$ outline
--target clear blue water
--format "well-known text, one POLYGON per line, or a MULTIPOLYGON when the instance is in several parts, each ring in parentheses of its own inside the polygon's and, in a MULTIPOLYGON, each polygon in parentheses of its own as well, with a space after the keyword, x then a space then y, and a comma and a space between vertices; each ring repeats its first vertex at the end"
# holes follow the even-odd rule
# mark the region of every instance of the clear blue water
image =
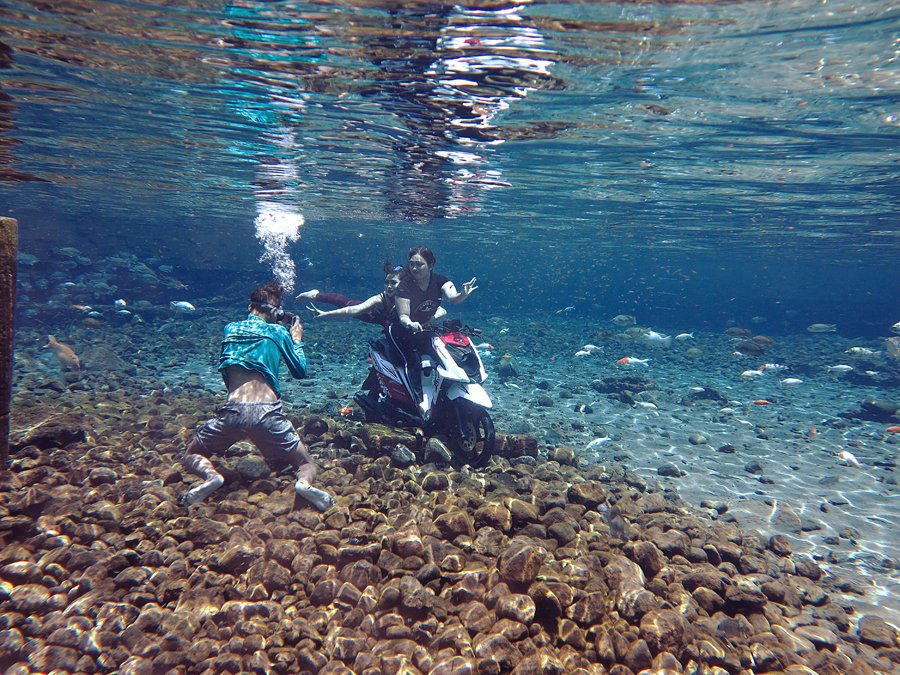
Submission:
POLYGON ((326 279, 355 289, 377 285, 381 258, 400 258, 411 244, 428 243, 439 255, 443 272, 455 278, 475 274, 483 283, 480 302, 525 311, 575 305, 587 317, 597 304, 663 321, 675 307, 692 321, 730 319, 789 307, 816 321, 843 324, 859 335, 878 336, 900 317, 897 246, 900 109, 897 49, 899 9, 887 2, 678 3, 478 3, 469 8, 448 3, 174 2, 12 2, 0 9, 8 62, 0 72, 8 101, 4 108, 2 199, 5 213, 20 219, 22 250, 42 258, 52 247, 73 246, 92 256, 120 250, 163 259, 184 272, 241 270, 259 279, 267 274, 253 220, 266 209, 301 214, 305 221, 286 253, 300 264, 298 287, 326 279))
MULTIPOLYGON (((671 426, 681 424, 677 402, 687 387, 716 385, 747 401, 758 397, 730 355, 724 328, 743 325, 775 338, 783 357, 814 365, 808 388, 790 398, 772 379, 765 394, 781 400, 770 426, 798 425, 800 436, 866 396, 896 397, 898 362, 852 363, 881 373, 855 386, 824 371, 858 344, 879 349, 900 317, 900 62, 900 8, 888 2, 817 1, 672 3, 338 2, 175 0, 163 3, 116 0, 4 1, 0 15, 0 214, 18 218, 22 253, 20 313, 30 341, 19 349, 33 359, 42 354, 35 335, 68 330, 78 350, 96 338, 82 330, 74 302, 110 309, 118 297, 165 306, 185 299, 212 313, 189 325, 191 345, 205 345, 187 364, 210 381, 217 380, 206 347, 279 261, 296 290, 318 288, 362 298, 380 289, 383 258, 401 261, 411 245, 424 244, 436 251, 439 271, 459 283, 477 275, 479 290, 457 311, 481 323, 500 349, 520 350, 531 374, 591 392, 590 383, 621 356, 651 357, 667 388, 671 426), (695 331, 709 359, 690 361, 681 342, 664 356, 645 346, 608 345, 603 364, 573 361, 570 354, 618 314, 634 314, 640 325, 667 332, 695 331), (807 334, 812 323, 837 324, 834 334, 807 334)), ((352 325, 355 344, 347 357, 346 335, 319 330, 343 349, 311 356, 319 373, 351 391, 360 371, 366 330, 352 325)), ((864 426, 820 436, 826 471, 834 471, 847 434, 875 447, 865 466, 894 452, 879 430, 864 426)), ((538 420, 523 392, 496 387, 498 429, 510 429, 528 416, 542 433, 559 420, 538 420)), ((859 518, 890 509, 896 494, 872 468, 872 492, 859 518)), ((646 442, 648 458, 659 438, 637 439, 638 418, 610 403, 602 424, 621 415, 624 444, 646 442)), ((149 317, 133 334, 151 341, 177 321, 149 317)), ((895 528, 866 542, 880 554, 897 558, 895 528)), ((183 380, 179 358, 152 374, 169 384, 183 380)), ((816 489, 818 472, 788 468, 816 489)), ((772 453, 795 451, 779 436, 772 453)))

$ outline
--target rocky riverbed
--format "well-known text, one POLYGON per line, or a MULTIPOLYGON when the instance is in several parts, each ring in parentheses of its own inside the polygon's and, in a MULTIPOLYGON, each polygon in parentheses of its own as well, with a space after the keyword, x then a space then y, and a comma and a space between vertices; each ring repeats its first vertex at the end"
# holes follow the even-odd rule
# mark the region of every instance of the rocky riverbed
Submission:
POLYGON ((213 396, 201 389, 177 395, 114 392, 85 411, 72 400, 35 403, 16 410, 11 471, 4 474, 0 496, 0 664, 7 673, 179 673, 536 674, 820 673, 900 672, 900 646, 896 629, 878 617, 854 612, 853 585, 824 570, 806 553, 795 553, 785 535, 765 536, 693 508, 677 494, 611 460, 583 472, 573 449, 560 445, 547 451, 528 435, 502 436, 501 456, 483 473, 424 463, 425 438, 319 414, 291 415, 321 467, 317 484, 335 494, 336 506, 320 514, 294 494, 290 479, 270 473, 251 445, 239 444, 217 461, 227 483, 206 502, 186 509, 177 500, 195 479, 179 467, 183 443, 214 406, 213 396))
POLYGON ((339 415, 362 380, 366 341, 378 332, 355 322, 312 322, 306 328, 312 378, 283 384, 287 410, 321 468, 317 484, 335 495, 336 507, 320 514, 294 494, 290 479, 272 472, 250 444, 238 444, 216 462, 227 483, 204 503, 185 509, 177 500, 197 480, 181 470, 184 445, 223 399, 215 363, 223 323, 241 315, 237 308, 180 313, 163 303, 85 318, 80 309, 31 302, 17 333, 11 468, 0 484, 0 668, 9 673, 436 673, 658 673, 900 673, 898 646, 897 436, 885 430, 898 421, 890 396, 900 383, 898 363, 879 357, 856 357, 848 350, 880 346, 831 334, 779 337, 764 359, 735 355, 730 334, 697 333, 687 341, 660 345, 626 337, 614 325, 595 331, 570 318, 472 317, 471 324, 485 327, 483 352, 500 440, 497 458, 484 472, 433 464, 423 435, 384 429, 339 415), (73 348, 84 368, 66 371, 44 347, 48 331, 73 348), (782 374, 741 375, 766 363, 790 364, 798 385, 786 385, 782 374), (627 366, 615 363, 624 356, 650 361, 627 366), (848 360, 853 371, 829 370, 848 360))

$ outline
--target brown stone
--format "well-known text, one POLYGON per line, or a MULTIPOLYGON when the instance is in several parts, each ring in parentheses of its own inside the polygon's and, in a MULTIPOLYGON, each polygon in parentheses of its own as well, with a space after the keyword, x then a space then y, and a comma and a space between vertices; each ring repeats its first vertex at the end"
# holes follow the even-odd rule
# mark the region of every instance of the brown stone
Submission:
POLYGON ((696 601, 698 605, 710 615, 722 609, 725 605, 725 601, 720 595, 708 588, 701 586, 693 591, 692 596, 696 601))
POLYGON ((471 518, 468 513, 461 511, 452 511, 436 517, 434 523, 445 540, 452 541, 459 535, 465 535, 472 536, 475 532, 471 518))
POLYGON ((377 586, 382 578, 381 570, 376 566, 366 560, 361 560, 342 568, 340 574, 340 580, 352 584, 362 592, 368 585, 377 586))
POLYGON ((522 654, 503 634, 492 634, 487 636, 481 641, 476 643, 475 650, 475 655, 480 659, 489 661, 497 665, 498 669, 504 671, 512 670, 522 659, 522 654))
POLYGON ((691 631, 680 613, 673 610, 664 609, 649 612, 641 619, 641 636, 647 643, 654 654, 665 651, 675 654, 679 654, 682 648, 691 639, 691 631))
POLYGON ((652 543, 667 556, 671 557, 675 555, 687 556, 690 550, 691 546, 690 538, 681 531, 675 529, 671 529, 666 532, 654 534, 651 538, 652 543))
POLYGON ((549 461, 555 461, 562 465, 574 465, 575 461, 575 452, 570 448, 562 446, 564 447, 559 447, 553 448, 549 451, 548 456, 549 461))
POLYGON ((537 507, 533 504, 524 501, 520 499, 511 499, 505 504, 510 512, 514 524, 519 525, 527 523, 537 522, 539 518, 539 512, 537 507))
POLYGON ((647 642, 643 639, 637 639, 631 646, 624 660, 626 665, 635 673, 642 671, 651 667, 652 663, 652 655, 647 642))
POLYGON ((607 496, 606 492, 600 483, 590 480, 579 483, 574 483, 567 492, 568 502, 575 504, 581 504, 591 511, 595 510, 602 504, 606 502, 607 496))
POLYGON ((476 510, 474 517, 476 528, 485 527, 489 527, 504 532, 508 532, 512 526, 512 516, 509 510, 501 504, 494 503, 490 503, 476 510))
POLYGON ((859 619, 859 637, 861 642, 870 646, 877 648, 895 648, 899 646, 898 641, 898 632, 881 618, 873 615, 865 615, 859 619))
POLYGON ((564 607, 560 599, 546 583, 538 582, 533 584, 529 587, 528 594, 534 602, 536 607, 536 615, 544 619, 549 618, 554 619, 562 616, 564 607))
POLYGON ((552 652, 547 649, 542 649, 537 652, 523 658, 513 670, 511 675, 562 675, 564 672, 563 666, 552 652))
POLYGON ((528 629, 526 625, 508 618, 502 618, 494 624, 491 630, 492 634, 502 635, 507 638, 510 642, 514 643, 520 641, 528 635, 528 629))
POLYGON ((768 549, 780 556, 786 557, 792 553, 792 548, 789 539, 784 535, 779 534, 771 537, 768 543, 768 549))
POLYGON ((469 603, 459 612, 459 619, 472 636, 484 632, 488 632, 496 620, 489 610, 480 602, 474 601, 469 603))
POLYGON ((436 663, 430 671, 428 675, 474 675, 476 672, 476 664, 473 659, 460 656, 453 656, 436 663))
POLYGON ((635 544, 633 550, 634 560, 641 568, 647 578, 652 578, 665 566, 666 560, 663 553, 653 542, 647 541, 640 541, 635 544))
POLYGON ((394 551, 402 558, 406 558, 411 556, 424 557, 425 553, 425 549, 420 536, 416 533, 405 533, 398 536, 394 542, 394 551))
POLYGON ((291 585, 291 574, 289 570, 275 562, 270 560, 263 560, 252 565, 247 572, 247 581, 249 585, 257 584, 261 584, 270 592, 277 590, 285 590, 291 585))
POLYGON ((761 588, 749 577, 738 575, 732 579, 732 584, 727 587, 725 595, 726 603, 730 606, 740 609, 756 608, 765 605, 767 599, 761 588))
POLYGON ((421 613, 425 612, 431 608, 433 601, 433 597, 416 578, 409 576, 403 576, 399 582, 400 600, 400 605, 405 609, 413 613, 421 613))
POLYGON ((511 543, 511 544, 498 561, 498 569, 502 580, 514 589, 526 587, 535 579, 542 565, 546 555, 544 549, 519 542, 511 543))
POLYGON ((498 617, 502 618, 506 618, 519 623, 528 625, 532 622, 535 616, 536 608, 535 602, 530 596, 521 594, 510 594, 502 597, 498 600, 494 608, 498 617))
POLYGON ((606 598, 604 593, 595 592, 587 594, 572 605, 567 612, 567 616, 573 620, 584 626, 590 626, 601 622, 602 617, 606 615, 606 598))
POLYGON ((585 650, 587 644, 584 633, 575 622, 568 619, 560 619, 557 628, 557 634, 558 638, 561 642, 570 646, 580 652, 585 650))
POLYGON ((196 546, 202 547, 211 544, 215 544, 227 540, 231 529, 229 526, 222 522, 211 520, 207 518, 199 518, 191 521, 186 529, 187 538, 196 546))

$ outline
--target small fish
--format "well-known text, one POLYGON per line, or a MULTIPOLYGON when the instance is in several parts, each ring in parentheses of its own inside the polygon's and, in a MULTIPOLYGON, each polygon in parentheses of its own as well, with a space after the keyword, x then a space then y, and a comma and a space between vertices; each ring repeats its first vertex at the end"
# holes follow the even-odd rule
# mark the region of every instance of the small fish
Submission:
POLYGON ((180 311, 187 312, 191 312, 197 310, 191 303, 184 301, 173 301, 169 304, 174 308, 180 311))
POLYGON ((817 428, 813 425, 810 425, 806 435, 808 441, 815 440, 818 434, 817 428))
POLYGON ((891 326, 890 330, 895 333, 900 334, 900 322, 898 322, 891 326))
POLYGON ((834 366, 826 366, 827 369, 831 371, 837 371, 835 372, 845 373, 853 370, 852 366, 846 365, 838 365, 834 366))
POLYGON ((581 357, 590 356, 592 352, 583 349, 578 351, 573 355, 576 357, 581 357))
POLYGON ((72 287, 76 285, 74 282, 65 282, 61 284, 60 283, 60 287, 72 287))
POLYGON ((127 304, 125 300, 123 299, 118 299, 114 301, 114 306, 119 307, 125 307, 127 304))
POLYGON ((854 454, 846 450, 843 450, 840 455, 842 460, 846 462, 849 465, 855 466, 857 468, 862 469, 863 467, 854 454))
POLYGON ((768 321, 767 317, 759 316, 754 316, 751 320, 752 323, 757 324, 764 323, 768 321))
POLYGON ((635 324, 636 320, 634 316, 630 315, 618 315, 611 320, 616 325, 621 326, 625 326, 635 324))
POLYGON ((763 375, 764 373, 759 370, 745 370, 741 375, 742 377, 750 379, 751 378, 763 375))
POLYGON ((92 311, 92 307, 85 305, 74 305, 73 303, 72 308, 79 310, 83 312, 88 312, 92 311))
POLYGON ((868 370, 864 372, 866 373, 865 374, 869 376, 874 376, 880 374, 881 371, 875 371, 868 370))
POLYGON ((117 311, 117 314, 126 315, 131 315, 131 311, 125 309, 121 309, 117 311))
POLYGON ((485 342, 486 343, 481 343, 475 346, 476 349, 494 349, 493 345, 490 344, 485 342))
POLYGON ((691 387, 690 390, 692 392, 701 392, 705 391, 705 388, 703 387, 691 387))
POLYGON ((773 405, 771 404, 773 403, 766 400, 759 399, 761 400, 755 400, 754 399, 753 404, 759 406, 764 406, 773 405))
POLYGON ((774 364, 765 364, 759 368, 760 371, 769 372, 791 371, 792 367, 788 365, 774 364))
POLYGON ((736 411, 732 408, 728 407, 725 407, 721 409, 720 408, 719 412, 729 414, 729 413, 733 413, 736 411))
POLYGON ((643 359, 643 360, 633 357, 625 357, 615 362, 620 365, 644 364, 646 365, 651 359, 643 359))
POLYGON ((643 339, 650 341, 658 342, 662 343, 667 344, 671 341, 671 336, 663 335, 654 331, 649 331, 643 335, 643 339))
POLYGON ((504 328, 500 330, 499 333, 501 335, 505 334, 509 332, 509 328, 504 328))
POLYGON ((787 378, 783 380, 782 379, 781 383, 788 386, 795 386, 803 383, 803 380, 796 378, 787 378))
POLYGON ((675 336, 675 339, 678 340, 683 341, 689 339, 694 338, 694 336, 693 332, 689 333, 683 333, 675 336))
POLYGON ((504 386, 508 388, 512 388, 514 389, 521 390, 520 386, 514 383, 508 382, 504 382, 504 386))
POLYGON ((88 316, 96 317, 100 317, 103 315, 99 312, 95 311, 90 311, 89 313, 88 311, 88 316))
POLYGON ((650 409, 655 410, 659 408, 654 404, 649 402, 641 402, 639 401, 635 403, 635 406, 647 409, 650 409))
POLYGON ((610 440, 608 436, 606 437, 597 438, 588 443, 584 450, 590 450, 601 445, 606 442, 610 440))
POLYGON ((808 332, 817 333, 832 332, 836 332, 836 324, 828 324, 817 323, 810 325, 807 329, 808 332))
POLYGON ((588 350, 586 351, 592 352, 596 350, 601 350, 602 352, 602 348, 592 344, 587 344, 582 347, 583 350, 588 350))
POLYGON ((575 309, 575 306, 569 306, 557 311, 556 314, 566 313, 575 309))
POLYGON ((48 344, 44 347, 50 349, 56 357, 59 363, 64 367, 70 368, 74 370, 80 370, 81 366, 80 361, 72 348, 65 344, 57 342, 56 338, 52 335, 48 337, 48 344))
POLYGON ((353 407, 348 405, 343 407, 338 410, 338 413, 343 416, 350 416, 354 412, 354 408, 353 407))
POLYGON ((843 353, 858 356, 879 356, 883 353, 880 351, 876 351, 868 348, 858 347, 852 347, 843 353))

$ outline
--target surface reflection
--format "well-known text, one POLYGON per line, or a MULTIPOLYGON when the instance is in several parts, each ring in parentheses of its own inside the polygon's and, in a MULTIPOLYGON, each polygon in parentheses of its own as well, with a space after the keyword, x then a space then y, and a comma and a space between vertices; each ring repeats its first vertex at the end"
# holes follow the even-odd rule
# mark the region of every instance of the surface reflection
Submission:
POLYGON ((484 8, 432 3, 383 6, 390 13, 392 32, 371 37, 363 48, 365 57, 380 69, 363 95, 379 101, 385 109, 400 117, 409 133, 396 138, 392 147, 398 159, 395 170, 388 178, 388 207, 396 217, 420 223, 478 208, 477 192, 510 185, 502 179, 502 169, 491 166, 485 149, 505 141, 495 119, 512 105, 537 89, 557 84, 550 74, 553 54, 538 29, 520 13, 527 3, 484 8))

